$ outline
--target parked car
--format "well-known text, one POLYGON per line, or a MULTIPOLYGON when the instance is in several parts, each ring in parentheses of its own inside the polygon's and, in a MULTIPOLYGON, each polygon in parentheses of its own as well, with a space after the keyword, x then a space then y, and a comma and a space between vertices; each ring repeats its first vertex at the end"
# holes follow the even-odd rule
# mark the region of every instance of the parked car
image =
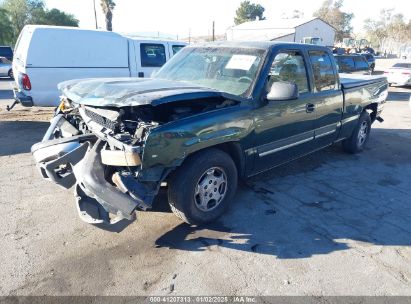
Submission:
POLYGON ((339 73, 343 73, 356 74, 367 75, 371 74, 372 71, 370 66, 365 56, 357 54, 350 54, 348 55, 334 55, 334 57, 337 63, 339 73))
POLYGON ((13 62, 13 69, 15 77, 15 100, 25 106, 57 106, 59 102, 59 93, 56 85, 62 81, 79 78, 102 77, 149 77, 156 71, 182 47, 187 44, 179 41, 169 41, 129 38, 112 32, 65 27, 45 26, 36 26, 30 25, 24 27, 18 39, 15 50, 15 58, 13 62))
POLYGON ((168 201, 174 213, 184 221, 191 224, 210 222, 223 214, 235 194, 238 178, 246 178, 340 141, 347 152, 356 153, 363 150, 368 140, 372 122, 381 119, 380 114, 387 95, 388 83, 384 76, 346 75, 341 79, 329 48, 315 45, 271 42, 222 42, 184 48, 151 79, 96 79, 67 81, 59 85, 63 97, 62 102, 43 140, 32 147, 32 153, 43 177, 66 188, 75 187, 76 203, 80 218, 89 223, 114 223, 123 218, 132 219, 136 210, 150 209, 162 183, 166 182, 168 187, 168 201))
POLYGON ((392 84, 402 86, 407 86, 411 85, 411 62, 401 62, 403 63, 398 63, 394 64, 391 68, 384 72, 384 74, 387 78, 389 84, 392 85, 392 84))
POLYGON ((366 59, 368 63, 370 71, 372 72, 370 73, 374 72, 375 66, 376 61, 374 55, 370 53, 363 53, 362 56, 364 56, 366 59))
POLYGON ((5 57, 0 57, 0 77, 8 77, 12 79, 13 79, 12 62, 10 61, 5 57))
POLYGON ((0 46, 0 57, 4 57, 8 59, 10 61, 14 60, 13 59, 13 51, 11 47, 9 46, 0 46))

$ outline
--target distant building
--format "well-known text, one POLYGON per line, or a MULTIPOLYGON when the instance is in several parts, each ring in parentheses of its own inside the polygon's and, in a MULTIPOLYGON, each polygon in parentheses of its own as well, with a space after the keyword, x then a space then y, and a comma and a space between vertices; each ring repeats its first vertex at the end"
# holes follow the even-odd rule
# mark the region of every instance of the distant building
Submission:
POLYGON ((242 41, 246 40, 253 41, 266 41, 301 42, 307 38, 321 38, 322 40, 320 44, 328 46, 333 46, 335 37, 335 28, 326 22, 319 18, 294 18, 292 19, 276 19, 253 21, 243 23, 239 25, 228 28, 226 32, 227 40, 242 41))
MULTIPOLYGON (((200 43, 209 42, 213 41, 213 40, 212 36, 208 35, 204 36, 197 36, 185 37, 180 40, 182 41, 193 44, 200 43)), ((214 39, 216 40, 214 41, 225 41, 226 39, 225 33, 221 35, 215 35, 214 39)))

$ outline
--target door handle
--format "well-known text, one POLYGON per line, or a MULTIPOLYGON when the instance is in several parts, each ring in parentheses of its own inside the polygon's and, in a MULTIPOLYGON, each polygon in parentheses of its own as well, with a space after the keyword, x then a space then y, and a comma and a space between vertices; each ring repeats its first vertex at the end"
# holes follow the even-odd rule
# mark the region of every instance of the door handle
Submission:
POLYGON ((306 111, 307 113, 314 112, 315 110, 315 105, 310 103, 306 104, 306 111))

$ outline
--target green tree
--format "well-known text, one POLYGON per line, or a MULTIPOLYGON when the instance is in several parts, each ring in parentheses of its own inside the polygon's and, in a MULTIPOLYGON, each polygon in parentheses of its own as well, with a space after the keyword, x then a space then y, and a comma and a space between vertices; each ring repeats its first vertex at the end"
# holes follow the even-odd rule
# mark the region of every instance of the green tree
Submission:
POLYGON ((255 4, 250 2, 249 0, 244 0, 246 1, 241 2, 240 6, 236 11, 236 15, 234 19, 234 23, 237 25, 248 21, 253 21, 257 19, 257 18, 260 20, 264 20, 263 14, 265 10, 264 7, 259 4, 255 4))
POLYGON ((382 25, 380 21, 374 20, 369 18, 364 21, 364 30, 365 28, 367 38, 373 46, 379 47, 383 45, 383 41, 387 38, 388 34, 385 27, 383 26, 382 25))
POLYGON ((67 14, 57 9, 53 8, 54 9, 43 11, 42 15, 38 15, 39 19, 34 23, 39 24, 51 25, 62 26, 67 26, 78 27, 79 23, 79 20, 75 18, 72 14, 67 14))
POLYGON ((101 5, 103 12, 105 16, 106 30, 108 31, 112 31, 112 24, 113 12, 115 5, 114 1, 112 0, 101 0, 101 5))
MULTIPOLYGON (((0 8, 5 11, 8 20, 9 28, 1 26, 1 35, 8 35, 12 44, 14 44, 19 34, 25 25, 30 24, 60 25, 63 26, 78 26, 79 21, 71 14, 67 14, 57 9, 48 10, 45 6, 43 0, 4 0, 0 8)), ((7 18, 1 15, 0 14, 1 19, 7 18)))
POLYGON ((351 25, 352 18, 355 16, 353 14, 342 11, 343 0, 325 0, 322 5, 314 14, 315 17, 318 17, 325 21, 331 25, 336 29, 336 38, 335 36, 336 41, 342 41, 343 38, 351 36, 353 28, 351 25))
POLYGON ((0 45, 11 45, 13 41, 13 29, 11 25, 10 18, 8 13, 5 9, 1 8, 0 9, 0 45))
POLYGON ((8 14, 10 19, 10 23, 12 27, 12 34, 14 41, 24 26, 30 18, 30 10, 28 1, 24 0, 4 0, 2 8, 6 10, 8 14))

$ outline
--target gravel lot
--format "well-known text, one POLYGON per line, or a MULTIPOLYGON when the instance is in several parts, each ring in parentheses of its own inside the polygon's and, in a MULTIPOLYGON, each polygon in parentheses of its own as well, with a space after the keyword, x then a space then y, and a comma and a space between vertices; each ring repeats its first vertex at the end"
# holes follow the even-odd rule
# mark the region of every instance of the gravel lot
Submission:
MULTIPOLYGON (((10 81, 0 78, 0 213, 2 217, 0 228, 1 247, 0 295, 283 295, 411 295, 411 109, 408 103, 411 90, 406 88, 391 88, 384 114, 385 123, 374 125, 367 151, 359 155, 348 155, 337 145, 242 183, 228 214, 217 223, 204 227, 191 227, 180 222, 168 209, 165 196, 160 196, 153 211, 138 214, 138 219, 120 232, 105 231, 84 223, 78 217, 75 208, 73 194, 41 179, 30 155, 30 146, 41 139, 48 125, 52 112, 46 109, 17 107, 7 114, 4 107, 11 102, 10 81)), ((377 60, 377 71, 393 61, 377 60)))

